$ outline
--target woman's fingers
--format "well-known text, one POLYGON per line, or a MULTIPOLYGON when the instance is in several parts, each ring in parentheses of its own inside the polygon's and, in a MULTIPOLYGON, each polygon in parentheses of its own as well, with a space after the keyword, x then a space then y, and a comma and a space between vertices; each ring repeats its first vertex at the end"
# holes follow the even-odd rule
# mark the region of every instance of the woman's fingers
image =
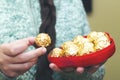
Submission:
POLYGON ((76 70, 76 72, 82 74, 83 73, 85 68, 83 67, 77 67, 76 70))
MULTIPOLYGON (((97 71, 97 69, 101 66, 99 65, 95 65, 97 66, 93 66, 89 68, 79 67, 76 68, 76 72, 79 74, 81 74, 85 72, 86 71, 90 73, 93 73, 97 71)), ((61 69, 57 67, 58 66, 53 63, 50 63, 49 67, 54 71, 59 72, 67 72, 74 71, 74 68, 70 68, 62 69, 61 71, 61 69)))
POLYGON ((3 73, 8 76, 11 77, 15 77, 21 74, 22 74, 31 68, 36 62, 35 60, 34 62, 30 62, 18 64, 7 64, 6 66, 4 65, 2 69, 3 73))
POLYGON ((2 49, 3 53, 4 53, 9 56, 15 56, 19 54, 20 53, 24 52, 30 45, 34 44, 35 38, 33 37, 28 37, 30 38, 26 38, 24 39, 18 40, 14 42, 8 43, 10 44, 5 44, 1 45, 0 49, 2 49))
POLYGON ((46 48, 42 47, 39 48, 25 53, 20 54, 15 57, 14 57, 10 60, 12 64, 13 63, 22 63, 26 62, 31 61, 35 58, 37 58, 42 55, 46 52, 46 48))
POLYGON ((43 47, 35 49, 35 50, 28 51, 28 52, 26 51, 29 46, 34 44, 35 38, 33 37, 29 37, 31 38, 20 39, 22 40, 17 40, 17 41, 6 44, 4 44, 0 45, 0 70, 6 75, 11 77, 15 77, 25 72, 33 66, 37 61, 38 57, 42 55, 46 52, 46 48, 43 47))
POLYGON ((95 66, 91 66, 90 68, 86 69, 88 72, 92 74, 93 73, 97 71, 97 70, 100 66, 101 65, 97 65, 95 66))
POLYGON ((35 38, 33 37, 29 37, 31 38, 20 39, 22 40, 17 40, 17 41, 6 44, 4 44, 0 45, 0 70, 6 75, 11 77, 15 77, 21 74, 22 74, 32 67, 37 61, 38 57, 42 55, 46 52, 46 48, 43 48, 43 47, 27 52, 26 51, 29 46, 34 44, 35 38))
POLYGON ((86 71, 92 74, 93 73, 97 71, 97 69, 102 65, 96 65, 94 66, 88 67, 86 68, 82 67, 78 67, 76 68, 76 72, 81 74, 85 71, 86 71))
POLYGON ((50 63, 49 67, 54 71, 59 72, 61 72, 61 69, 57 67, 54 63, 50 63))

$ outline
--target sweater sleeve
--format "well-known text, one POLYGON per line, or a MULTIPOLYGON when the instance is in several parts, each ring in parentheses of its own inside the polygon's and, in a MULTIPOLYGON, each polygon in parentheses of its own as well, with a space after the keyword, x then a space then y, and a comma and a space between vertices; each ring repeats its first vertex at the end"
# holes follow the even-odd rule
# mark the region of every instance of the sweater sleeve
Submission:
POLYGON ((32 68, 23 74, 22 74, 17 77, 12 78, 5 75, 3 75, 5 74, 0 71, 0 80, 34 80, 36 71, 36 66, 35 64, 32 68))
POLYGON ((12 78, 9 77, 5 75, 0 71, 0 80, 16 80, 16 77, 12 78))

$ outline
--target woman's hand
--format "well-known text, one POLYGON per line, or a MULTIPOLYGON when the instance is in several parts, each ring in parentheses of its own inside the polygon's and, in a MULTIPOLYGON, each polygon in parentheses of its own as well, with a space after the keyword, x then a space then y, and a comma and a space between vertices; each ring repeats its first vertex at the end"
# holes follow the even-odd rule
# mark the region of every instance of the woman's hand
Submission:
POLYGON ((61 69, 57 67, 58 66, 53 63, 50 63, 49 67, 54 71, 59 72, 67 72, 75 70, 77 72, 75 73, 81 74, 86 70, 90 73, 92 74, 93 73, 97 71, 97 69, 102 65, 100 64, 101 65, 92 66, 87 68, 81 67, 77 67, 76 69, 70 68, 67 69, 67 68, 63 70, 61 70, 61 69))
POLYGON ((47 49, 42 47, 28 52, 26 52, 26 49, 30 46, 34 44, 35 38, 31 37, 27 38, 19 40, 16 41, 8 44, 4 44, 0 45, 0 70, 6 75, 10 77, 15 77, 21 74, 22 74, 31 68, 36 62, 39 56, 43 55, 46 51, 46 50, 47 49))

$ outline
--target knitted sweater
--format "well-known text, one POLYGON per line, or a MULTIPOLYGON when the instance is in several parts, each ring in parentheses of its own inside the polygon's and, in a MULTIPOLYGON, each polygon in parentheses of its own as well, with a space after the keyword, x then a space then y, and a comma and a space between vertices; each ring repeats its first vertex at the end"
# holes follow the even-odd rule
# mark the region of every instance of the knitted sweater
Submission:
MULTIPOLYGON (((0 44, 7 43, 8 43, 12 41, 28 37, 32 36, 36 36, 38 33, 38 29, 41 23, 40 13, 40 9, 39 5, 38 0, 0 0, 0 44)), ((79 34, 80 35, 85 35, 89 33, 90 32, 89 25, 87 21, 86 14, 85 14, 83 6, 81 0, 54 0, 54 1, 56 8, 57 17, 56 26, 55 25, 57 35, 56 36, 57 40, 56 41, 56 47, 60 46, 63 42, 70 40, 75 36, 79 34)), ((96 73, 90 74, 87 71, 80 75, 73 73, 75 72, 69 73, 54 73, 53 76, 54 80, 94 80, 102 80, 104 74, 104 70, 103 66, 97 70, 99 71, 94 72, 96 73)), ((34 65, 31 69, 22 75, 21 75, 16 78, 8 78, 3 74, 1 72, 0 76, 0 80, 34 80, 35 76, 36 69, 36 65, 34 65)), ((30 47, 28 50, 34 49, 34 47, 30 47)))

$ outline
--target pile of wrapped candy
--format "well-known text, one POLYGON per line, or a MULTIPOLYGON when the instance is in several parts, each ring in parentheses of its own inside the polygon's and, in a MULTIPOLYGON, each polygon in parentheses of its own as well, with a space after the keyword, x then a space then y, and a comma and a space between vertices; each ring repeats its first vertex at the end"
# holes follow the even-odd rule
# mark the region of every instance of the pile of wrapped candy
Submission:
POLYGON ((100 32, 92 31, 94 32, 90 32, 87 36, 83 36, 79 35, 74 38, 72 39, 74 40, 67 41, 62 44, 59 48, 55 48, 50 52, 50 56, 53 57, 62 57, 66 56, 64 57, 71 56, 80 56, 88 54, 92 54, 90 53, 95 52, 104 48, 110 45, 110 39, 108 34, 104 32, 100 32))

